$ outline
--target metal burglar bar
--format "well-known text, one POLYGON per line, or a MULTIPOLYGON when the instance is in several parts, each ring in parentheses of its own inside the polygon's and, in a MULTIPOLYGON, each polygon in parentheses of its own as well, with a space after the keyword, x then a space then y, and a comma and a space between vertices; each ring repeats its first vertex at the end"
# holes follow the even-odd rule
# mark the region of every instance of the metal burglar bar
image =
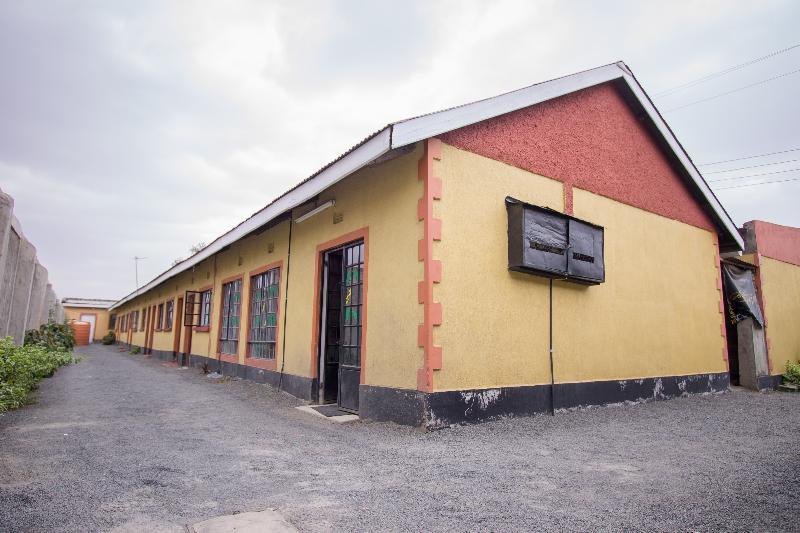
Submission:
POLYGON ((211 289, 201 292, 200 305, 200 320, 199 325, 202 327, 210 327, 210 315, 212 299, 212 293, 211 289))
POLYGON ((251 277, 250 329, 248 333, 248 353, 250 357, 262 359, 275 359, 276 355, 277 327, 277 322, 279 299, 280 269, 275 268, 265 272, 251 277))
POLYGON ((357 413, 359 404, 359 389, 361 370, 361 348, 363 293, 364 255, 364 242, 346 246, 343 250, 343 262, 340 303, 341 314, 340 322, 341 326, 338 385, 338 405, 340 409, 357 413))
POLYGON ((192 291, 186 290, 185 295, 184 326, 198 326, 200 323, 200 316, 201 306, 200 308, 201 294, 199 291, 192 291))
POLYGON ((227 354, 238 354, 238 342, 240 325, 241 291, 242 280, 238 279, 223 285, 221 323, 219 349, 220 353, 227 354))
POLYGON ((360 355, 362 315, 361 310, 362 306, 363 274, 363 253, 364 245, 361 243, 345 248, 345 263, 342 296, 342 337, 340 363, 345 365, 360 367, 360 355))

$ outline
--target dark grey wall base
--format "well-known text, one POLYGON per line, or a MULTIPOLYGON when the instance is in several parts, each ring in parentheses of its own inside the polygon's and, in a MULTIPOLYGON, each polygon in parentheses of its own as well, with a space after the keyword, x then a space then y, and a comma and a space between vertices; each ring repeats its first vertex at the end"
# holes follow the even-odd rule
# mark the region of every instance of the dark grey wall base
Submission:
MULTIPOLYGON (((206 364, 209 372, 218 372, 223 375, 233 376, 263 384, 267 384, 280 389, 296 397, 309 401, 316 401, 317 379, 283 373, 282 379, 279 372, 223 361, 194 354, 190 354, 188 367, 202 369, 206 364)), ((144 354, 144 347, 139 346, 140 354, 160 360, 182 364, 185 355, 181 352, 175 353, 171 351, 154 350, 149 354, 144 354)), ((129 345, 129 349, 138 345, 129 345)))
POLYGON ((502 417, 529 416, 550 411, 550 385, 527 386, 487 389, 438 392, 426 394, 426 427, 431 428, 445 427, 454 424, 483 421, 502 417))
POLYGON ((189 367, 200 368, 207 364, 210 372, 218 372, 223 375, 233 376, 263 384, 267 384, 280 389, 299 398, 310 401, 315 400, 317 379, 293 375, 284 373, 282 378, 280 372, 253 367, 207 357, 191 354, 189 367))
MULTIPOLYGON (((627 402, 636 403, 666 399, 694 394, 726 391, 729 387, 729 373, 708 374, 576 383, 557 383, 553 389, 554 395, 551 401, 551 385, 541 385, 423 393, 418 391, 368 385, 361 385, 359 390, 360 416, 365 419, 394 422, 399 424, 436 429, 456 424, 476 422, 505 417, 526 416, 551 412, 551 404, 556 411, 627 402)), ((318 379, 276 372, 191 354, 189 358, 189 366, 202 369, 206 364, 209 371, 278 387, 292 395, 308 401, 317 401, 318 379)), ((767 376, 759 379, 760 389, 777 388, 781 381, 781 376, 767 376)), ((184 355, 178 352, 176 360, 171 352, 153 350, 151 356, 164 361, 182 361, 184 355)))
MULTIPOLYGON (((551 385, 542 385, 424 393, 413 391, 362 385, 360 393, 360 414, 362 418, 387 421, 435 429, 455 424, 477 422, 504 417, 527 416, 551 412, 551 385)), ((708 374, 641 379, 555 384, 553 406, 558 411, 593 406, 628 402, 635 403, 666 399, 700 393, 723 392, 730 386, 728 373, 708 374)))
POLYGON ((167 351, 157 350, 153 349, 148 355, 160 360, 164 361, 173 362, 177 360, 175 353, 171 351, 167 351))
POLYGON ((359 385, 359 416, 366 419, 395 422, 402 425, 419 426, 424 425, 424 414, 426 410, 426 399, 425 394, 418 391, 365 385, 359 385))
POLYGON ((758 387, 759 391, 766 390, 776 390, 782 382, 782 375, 768 376, 763 376, 758 378, 758 387))
POLYGON ((729 389, 729 373, 721 373, 624 380, 556 384, 554 401, 556 410, 579 408, 589 406, 628 402, 638 403, 648 401, 666 399, 693 394, 724 391, 729 389))

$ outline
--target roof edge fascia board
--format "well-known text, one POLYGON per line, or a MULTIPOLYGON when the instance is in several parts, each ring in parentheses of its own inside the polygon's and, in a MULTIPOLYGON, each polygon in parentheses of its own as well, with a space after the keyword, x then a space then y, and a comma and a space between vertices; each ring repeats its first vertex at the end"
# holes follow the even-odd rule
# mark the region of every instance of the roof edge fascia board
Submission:
POLYGON ((696 184, 702 195, 716 215, 718 220, 740 250, 744 250, 744 242, 735 224, 706 182, 679 141, 634 76, 623 62, 618 66, 624 73, 622 78, 636 97, 682 166, 696 184))
POLYGON ((104 309, 109 310, 111 304, 99 304, 77 303, 61 303, 62 307, 69 308, 81 308, 100 309, 104 309))
POLYGON ((614 80, 623 76, 618 64, 610 64, 552 80, 543 82, 507 93, 475 102, 395 123, 392 138, 392 148, 397 148, 492 118, 509 113, 572 93, 578 90, 614 80))
POLYGON ((384 128, 348 153, 331 164, 318 173, 275 200, 263 209, 218 238, 198 253, 172 267, 145 285, 114 303, 110 308, 112 310, 118 307, 209 258, 234 242, 244 237, 283 213, 300 205, 313 198, 327 188, 362 168, 391 149, 392 125, 384 128))

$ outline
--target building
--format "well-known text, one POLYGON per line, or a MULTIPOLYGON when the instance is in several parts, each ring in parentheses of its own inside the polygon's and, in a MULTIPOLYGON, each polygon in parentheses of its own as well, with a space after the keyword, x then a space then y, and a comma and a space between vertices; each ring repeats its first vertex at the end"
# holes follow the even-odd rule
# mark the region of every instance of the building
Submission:
POLYGON ((115 300, 72 298, 64 298, 61 303, 64 310, 67 321, 78 321, 90 323, 90 342, 101 340, 108 332, 114 329, 114 325, 111 324, 109 308, 115 303, 115 300))
POLYGON ((298 397, 315 402, 334 403, 365 418, 432 427, 487 418, 725 390, 729 380, 719 253, 742 250, 743 241, 734 225, 626 64, 615 63, 469 104, 393 123, 372 135, 187 260, 176 265, 113 305, 119 339, 154 355, 278 386, 298 397))
POLYGON ((732 381, 752 389, 760 390, 774 388, 779 385, 788 361, 797 362, 800 357, 800 330, 797 325, 800 314, 800 229, 761 221, 746 222, 740 231, 745 241, 744 254, 738 257, 727 257, 722 261, 728 277, 739 275, 739 284, 734 290, 725 289, 728 305, 729 350, 732 381), (740 309, 731 309, 731 300, 748 303, 740 309))

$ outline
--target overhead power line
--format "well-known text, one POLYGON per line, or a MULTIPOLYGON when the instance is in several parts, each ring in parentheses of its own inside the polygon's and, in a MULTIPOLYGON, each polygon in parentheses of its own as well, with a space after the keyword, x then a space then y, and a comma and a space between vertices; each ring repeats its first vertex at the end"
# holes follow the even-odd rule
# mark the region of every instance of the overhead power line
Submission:
POLYGON ((776 165, 783 164, 800 161, 800 159, 791 159, 775 162, 765 163, 754 165, 745 166, 731 169, 720 170, 714 171, 705 172, 704 174, 712 174, 725 173, 739 171, 743 170, 776 165))
POLYGON ((744 90, 765 84, 800 72, 800 69, 788 72, 757 82, 728 91, 712 96, 698 100, 685 104, 665 110, 664 112, 667 113, 686 108, 694 105, 712 100, 738 92, 744 90))
POLYGON ((780 180, 775 180, 744 184, 734 185, 723 187, 715 188, 716 191, 724 190, 729 189, 735 189, 739 188, 756 186, 761 185, 779 183, 792 182, 800 180, 800 176, 795 178, 792 178, 780 180))
POLYGON ((707 163, 697 164, 697 166, 708 166, 726 163, 758 158, 787 153, 798 151, 800 151, 800 148, 794 148, 785 150, 768 153, 761 154, 742 157, 712 162, 707 163))
POLYGON ((658 98, 663 97, 683 89, 688 88, 714 78, 720 76, 736 71, 751 65, 784 53, 800 47, 800 43, 791 46, 748 61, 725 69, 702 77, 654 94, 652 98, 658 98))
POLYGON ((707 180, 710 182, 715 182, 735 180, 756 177, 764 176, 769 175, 781 174, 789 172, 800 171, 800 168, 792 168, 794 169, 789 169, 777 171, 760 173, 753 174, 742 176, 722 178, 717 179, 713 180, 707 180))

